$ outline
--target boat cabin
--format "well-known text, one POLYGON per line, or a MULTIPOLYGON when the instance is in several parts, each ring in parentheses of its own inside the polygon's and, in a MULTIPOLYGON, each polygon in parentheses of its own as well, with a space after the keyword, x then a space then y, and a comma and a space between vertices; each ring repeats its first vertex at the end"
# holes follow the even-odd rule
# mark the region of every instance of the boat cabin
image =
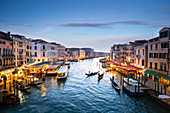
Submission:
POLYGON ((56 74, 58 72, 59 66, 60 65, 50 65, 47 69, 47 74, 56 74))
POLYGON ((65 76, 68 72, 68 66, 61 66, 59 69, 57 74, 59 78, 60 77, 65 76))

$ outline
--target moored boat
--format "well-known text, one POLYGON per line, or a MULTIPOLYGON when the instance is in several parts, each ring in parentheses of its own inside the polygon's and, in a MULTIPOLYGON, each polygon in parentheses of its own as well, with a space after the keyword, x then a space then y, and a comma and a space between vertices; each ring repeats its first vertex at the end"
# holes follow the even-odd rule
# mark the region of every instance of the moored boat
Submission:
POLYGON ((50 65, 47 69, 47 75, 57 75, 58 69, 59 69, 59 65, 50 65))
POLYGON ((22 91, 26 91, 32 87, 30 86, 21 86, 23 87, 19 87, 18 90, 22 91))
POLYGON ((154 91, 148 91, 149 95, 153 98, 159 103, 168 109, 170 109, 170 96, 166 95, 162 95, 157 93, 154 91))
POLYGON ((64 65, 68 66, 69 69, 71 64, 70 62, 69 62, 65 62, 64 65))
POLYGON ((116 91, 120 91, 120 87, 118 86, 116 82, 114 82, 114 79, 110 78, 111 83, 113 87, 114 87, 116 91))
POLYGON ((99 72, 98 75, 98 79, 102 79, 104 75, 104 73, 100 74, 99 72))
POLYGON ((85 73, 85 75, 90 76, 95 75, 99 73, 99 71, 95 72, 90 72, 92 73, 88 72, 90 73, 85 73))
POLYGON ((68 76, 68 72, 69 72, 68 66, 61 66, 58 71, 57 75, 57 79, 64 79, 68 76))

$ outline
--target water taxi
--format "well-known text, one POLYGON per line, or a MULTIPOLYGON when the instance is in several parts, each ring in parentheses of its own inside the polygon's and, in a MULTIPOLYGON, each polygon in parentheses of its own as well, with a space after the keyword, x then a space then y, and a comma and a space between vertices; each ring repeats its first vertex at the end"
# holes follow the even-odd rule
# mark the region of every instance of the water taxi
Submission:
POLYGON ((58 71, 57 75, 57 79, 64 79, 68 76, 68 72, 69 72, 68 66, 61 66, 58 71))
POLYGON ((68 66, 69 69, 71 64, 70 62, 69 62, 65 62, 64 65, 68 66))
POLYGON ((58 69, 59 69, 59 65, 50 65, 47 69, 47 75, 57 75, 58 69))

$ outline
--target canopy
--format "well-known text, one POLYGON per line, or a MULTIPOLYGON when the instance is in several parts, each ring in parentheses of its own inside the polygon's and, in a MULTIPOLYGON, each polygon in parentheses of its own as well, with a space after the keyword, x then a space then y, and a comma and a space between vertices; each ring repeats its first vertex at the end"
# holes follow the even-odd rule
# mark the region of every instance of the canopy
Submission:
POLYGON ((153 76, 156 76, 160 78, 166 76, 165 74, 157 73, 153 76))
POLYGON ((51 65, 46 69, 52 68, 56 68, 60 65, 51 65))
POLYGON ((145 73, 147 74, 154 75, 158 72, 150 70, 146 70, 145 73))
POLYGON ((143 68, 140 68, 132 65, 128 65, 128 68, 131 68, 137 70, 143 70, 143 68))
POLYGON ((164 76, 164 78, 162 79, 170 80, 170 76, 164 76))
POLYGON ((63 73, 67 72, 68 66, 61 66, 58 71, 58 73, 63 73))

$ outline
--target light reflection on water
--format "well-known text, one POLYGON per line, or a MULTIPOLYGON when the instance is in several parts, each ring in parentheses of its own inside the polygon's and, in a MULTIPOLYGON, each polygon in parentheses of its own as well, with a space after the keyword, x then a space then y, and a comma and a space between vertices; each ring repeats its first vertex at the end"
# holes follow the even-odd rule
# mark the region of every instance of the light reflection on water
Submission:
POLYGON ((129 96, 122 91, 118 94, 112 86, 109 79, 113 74, 115 77, 115 81, 120 85, 120 73, 114 72, 104 73, 104 77, 98 82, 98 75, 94 76, 88 77, 84 74, 90 71, 95 71, 100 69, 101 72, 105 72, 105 69, 99 67, 98 63, 99 59, 95 58, 95 59, 84 60, 84 61, 72 63, 70 69, 69 74, 66 80, 57 80, 56 77, 49 77, 51 76, 46 77, 46 81, 41 85, 36 87, 31 88, 30 92, 19 93, 22 97, 22 100, 20 104, 9 108, 4 108, 0 111, 5 112, 61 112, 78 112, 82 113, 89 112, 89 113, 94 112, 114 112, 118 113, 127 112, 163 112, 167 112, 169 111, 162 107, 150 97, 146 95, 145 97, 138 98, 134 98, 129 96))

